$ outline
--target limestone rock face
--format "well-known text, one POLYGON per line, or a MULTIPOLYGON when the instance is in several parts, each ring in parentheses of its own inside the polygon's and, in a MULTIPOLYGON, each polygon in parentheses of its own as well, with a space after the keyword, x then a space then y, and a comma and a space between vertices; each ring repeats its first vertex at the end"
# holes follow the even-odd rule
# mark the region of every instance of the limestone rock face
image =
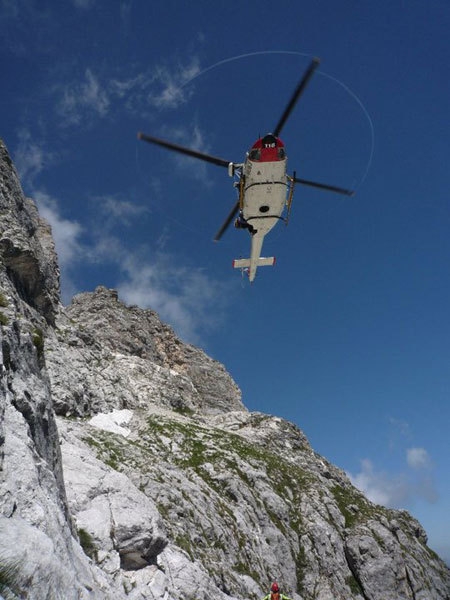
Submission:
POLYGON ((55 402, 55 409, 58 413, 82 416, 115 408, 145 408, 151 401, 179 411, 200 411, 212 414, 229 410, 246 410, 242 404, 240 391, 222 365, 208 357, 200 350, 179 340, 168 326, 162 323, 156 313, 136 307, 128 307, 118 300, 117 292, 99 286, 94 293, 77 294, 65 312, 59 316, 57 335, 47 341, 51 367, 50 371, 55 402))
POLYGON ((180 341, 153 311, 124 305, 114 291, 103 287, 75 297, 67 309, 60 304, 57 262, 49 229, 39 216, 32 202, 25 199, 5 148, 0 145, 0 597, 36 600, 145 600, 256 600, 266 593, 271 579, 278 579, 285 593, 295 600, 449 600, 450 571, 428 547, 424 529, 408 513, 375 506, 353 487, 343 472, 315 453, 299 428, 283 419, 245 410, 239 390, 224 367, 197 349, 180 341))
POLYGON ((14 170, 4 145, 0 142, 0 574, 0 593, 6 598, 26 597, 38 600, 48 597, 75 600, 81 598, 110 598, 113 591, 104 573, 92 564, 81 548, 67 501, 63 479, 62 460, 49 379, 45 369, 44 335, 46 329, 51 327, 59 307, 59 288, 55 255, 49 227, 41 220, 33 203, 24 198, 14 170))
POLYGON ((31 200, 24 197, 15 171, 3 142, 0 139, 0 260, 19 297, 28 305, 36 309, 49 323, 53 323, 59 302, 59 269, 50 227, 39 215, 36 206, 31 200))

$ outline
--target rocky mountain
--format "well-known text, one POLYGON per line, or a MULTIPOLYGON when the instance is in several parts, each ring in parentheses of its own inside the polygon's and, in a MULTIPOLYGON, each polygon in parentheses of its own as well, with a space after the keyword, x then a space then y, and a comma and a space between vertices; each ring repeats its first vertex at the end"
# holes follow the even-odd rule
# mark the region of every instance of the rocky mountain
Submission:
POLYGON ((242 403, 240 391, 224 367, 194 347, 181 342, 155 312, 123 304, 115 291, 102 288, 76 296, 67 308, 59 301, 59 272, 50 228, 40 217, 33 202, 24 197, 6 148, 0 143, 0 597, 36 600, 108 599, 123 600, 254 600, 266 594, 271 580, 278 579, 285 593, 295 600, 450 600, 449 569, 428 547, 424 528, 407 513, 374 505, 353 487, 344 473, 314 452, 303 433, 294 425, 274 416, 249 412, 242 403))

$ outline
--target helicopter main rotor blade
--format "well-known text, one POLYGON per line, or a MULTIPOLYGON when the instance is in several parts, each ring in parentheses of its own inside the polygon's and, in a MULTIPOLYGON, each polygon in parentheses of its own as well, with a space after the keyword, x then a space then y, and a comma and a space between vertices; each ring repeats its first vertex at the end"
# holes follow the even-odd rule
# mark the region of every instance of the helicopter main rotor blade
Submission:
POLYGON ((194 150, 162 139, 139 132, 137 137, 141 140, 161 146, 170 150, 178 152, 186 155, 195 158, 220 166, 226 167, 228 168, 230 161, 194 150))
POLYGON ((223 224, 219 230, 216 234, 214 238, 214 241, 219 241, 222 236, 224 233, 228 228, 236 214, 238 213, 240 201, 239 202, 239 198, 236 203, 233 207, 232 210, 223 224))
POLYGON ((297 87, 294 92, 288 104, 273 133, 274 137, 279 137, 280 133, 297 102, 307 85, 314 72, 320 63, 320 59, 315 57, 311 63, 297 87))
POLYGON ((298 178, 294 178, 294 181, 301 184, 333 192, 349 196, 353 196, 355 192, 354 191, 339 187, 320 183, 308 180, 298 178))

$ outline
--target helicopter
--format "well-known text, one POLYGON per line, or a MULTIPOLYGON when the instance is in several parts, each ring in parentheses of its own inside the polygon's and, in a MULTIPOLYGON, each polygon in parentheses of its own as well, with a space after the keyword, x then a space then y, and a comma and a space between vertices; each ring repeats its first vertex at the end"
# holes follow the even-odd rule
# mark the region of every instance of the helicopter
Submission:
POLYGON ((138 139, 228 169, 229 176, 235 178, 234 186, 238 189, 238 198, 231 211, 214 237, 214 241, 219 241, 233 220, 236 228, 248 230, 251 236, 250 258, 234 259, 233 266, 247 272, 250 283, 254 281, 258 267, 275 265, 275 257, 261 257, 264 238, 279 221, 289 222, 293 196, 296 183, 350 196, 354 195, 354 191, 296 177, 296 172, 292 176, 287 174, 287 158, 285 146, 280 138, 280 134, 294 108, 320 63, 320 58, 313 58, 308 68, 300 80, 273 131, 257 139, 246 155, 243 163, 236 163, 139 132, 138 139))

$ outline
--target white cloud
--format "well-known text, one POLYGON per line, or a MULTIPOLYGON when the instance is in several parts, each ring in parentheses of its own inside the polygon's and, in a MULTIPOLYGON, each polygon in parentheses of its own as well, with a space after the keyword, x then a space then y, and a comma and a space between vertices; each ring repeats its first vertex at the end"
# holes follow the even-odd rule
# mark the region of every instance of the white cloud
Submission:
POLYGON ((118 79, 112 79, 110 82, 110 88, 113 93, 119 98, 123 98, 136 92, 136 90, 143 90, 152 83, 153 80, 154 79, 143 73, 136 74, 137 75, 127 79, 122 80, 118 79))
POLYGON ((84 122, 89 123, 92 117, 104 118, 110 114, 116 106, 116 102, 120 101, 122 107, 135 114, 145 115, 150 108, 155 109, 176 108, 181 104, 187 101, 192 92, 186 87, 190 80, 201 72, 197 58, 193 57, 188 60, 185 65, 179 64, 173 67, 159 65, 151 70, 135 74, 125 79, 102 77, 89 68, 85 70, 81 79, 65 84, 56 84, 54 90, 59 98, 56 109, 63 118, 61 125, 66 126, 78 125, 84 122))
POLYGON ((147 96, 147 101, 153 106, 160 108, 175 108, 188 100, 189 94, 185 88, 187 83, 200 73, 200 68, 197 58, 192 58, 188 64, 184 65, 179 64, 174 68, 169 68, 160 65, 153 71, 152 78, 153 85, 147 96))
POLYGON ((60 267, 65 268, 69 266, 79 259, 83 253, 81 244, 79 239, 82 233, 82 227, 78 222, 69 220, 62 217, 59 212, 57 201, 44 192, 39 191, 35 191, 33 196, 38 206, 40 215, 50 223, 57 253, 60 267))
POLYGON ((414 469, 426 469, 430 468, 431 464, 430 458, 427 451, 423 448, 411 448, 407 449, 407 462, 410 467, 414 469))
POLYGON ((387 507, 402 508, 407 508, 418 499, 433 503, 437 501, 438 497, 430 460, 427 452, 422 448, 410 448, 406 456, 408 469, 400 473, 392 474, 382 470, 376 470, 372 462, 368 459, 361 460, 361 471, 355 475, 348 473, 352 483, 366 495, 369 500, 387 507))
POLYGON ((121 266, 125 276, 117 287, 121 297, 125 302, 154 310, 161 316, 162 320, 171 324, 179 336, 192 343, 200 343, 202 333, 215 328, 222 322, 227 296, 223 284, 210 278, 199 268, 188 268, 169 255, 160 253, 145 263, 136 256, 131 256, 124 259, 121 266), (213 312, 210 306, 214 306, 213 312))
POLYGON ((187 89, 187 84, 201 72, 198 59, 192 56, 185 64, 179 64, 175 66, 159 65, 152 69, 132 76, 125 79, 114 78, 109 82, 108 87, 111 95, 123 100, 125 107, 134 112, 140 111, 144 114, 149 108, 168 109, 176 108, 190 99, 191 91, 187 89))
POLYGON ((14 161, 22 183, 25 185, 32 185, 34 179, 47 165, 53 161, 53 155, 45 150, 42 145, 32 141, 30 131, 23 129, 18 132, 19 143, 14 154, 14 161))
POLYGON ((116 196, 110 196, 99 196, 95 198, 96 203, 107 219, 109 223, 119 220, 121 225, 130 225, 132 218, 142 215, 149 212, 148 206, 140 205, 133 201, 125 200, 116 196))
POLYGON ((408 496, 408 487, 403 475, 397 476, 389 476, 386 472, 380 471, 376 471, 371 461, 364 458, 361 462, 361 470, 357 475, 348 474, 353 484, 366 495, 368 499, 377 504, 385 506, 401 506, 405 501, 408 496))
POLYGON ((84 79, 80 82, 73 83, 62 88, 62 97, 58 105, 58 111, 64 118, 64 125, 77 125, 84 119, 92 116, 105 117, 109 111, 110 105, 110 100, 108 91, 89 67, 84 74, 84 79))
POLYGON ((411 429, 409 423, 400 419, 395 418, 390 416, 389 420, 390 430, 390 435, 393 436, 409 439, 412 435, 411 429))
POLYGON ((206 144, 205 137, 197 123, 193 123, 189 126, 175 129, 166 129, 166 131, 170 132, 171 139, 198 151, 203 152, 208 152, 209 150, 206 144))
MULTIPOLYGON (((204 134, 197 123, 192 123, 191 125, 181 128, 165 128, 164 133, 164 137, 173 142, 194 150, 207 154, 210 153, 210 148, 207 142, 204 134)), ((172 153, 172 159, 179 168, 183 170, 186 175, 195 180, 200 182, 206 187, 210 187, 212 184, 206 162, 197 159, 180 153, 172 153)))
POLYGON ((33 197, 36 202, 40 215, 47 220, 51 227, 61 273, 61 293, 63 302, 68 302, 73 295, 77 291, 75 282, 70 278, 70 268, 85 259, 85 250, 80 238, 84 230, 78 222, 69 220, 62 217, 59 210, 57 201, 46 193, 41 191, 33 191, 33 197))
POLYGON ((409 443, 413 436, 409 423, 403 420, 393 417, 389 417, 388 442, 389 448, 391 452, 395 452, 404 447, 405 443, 409 443))

